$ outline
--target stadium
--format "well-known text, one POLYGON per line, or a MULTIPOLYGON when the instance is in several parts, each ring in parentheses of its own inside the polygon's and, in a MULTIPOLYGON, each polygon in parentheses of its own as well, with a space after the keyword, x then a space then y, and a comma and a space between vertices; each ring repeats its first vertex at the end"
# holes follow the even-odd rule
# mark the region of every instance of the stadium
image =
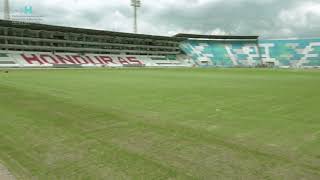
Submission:
MULTIPOLYGON (((320 38, 298 38, 268 39, 250 35, 213 35, 186 33, 179 33, 173 36, 137 34, 137 19, 134 20, 134 33, 121 32, 16 21, 9 18, 9 3, 5 1, 5 17, 0 24, 0 180, 28 179, 184 179, 320 179, 320 117, 319 113, 320 101, 320 38)), ((140 0, 132 0, 136 18, 140 0)))
POLYGON ((226 36, 183 34, 178 34, 173 37, 157 36, 103 31, 38 24, 31 24, 23 25, 10 21, 0 20, 0 40, 1 56, 0 63, 1 67, 111 67, 204 67, 269 67, 292 68, 320 68, 319 56, 320 52, 320 38, 306 39, 264 40, 259 40, 259 36, 226 36))

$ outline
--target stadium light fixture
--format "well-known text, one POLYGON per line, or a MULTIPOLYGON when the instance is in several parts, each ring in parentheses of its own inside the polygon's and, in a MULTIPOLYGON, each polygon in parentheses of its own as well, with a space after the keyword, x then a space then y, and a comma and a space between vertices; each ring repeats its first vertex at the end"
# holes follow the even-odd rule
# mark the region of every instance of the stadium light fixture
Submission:
POLYGON ((4 0, 4 19, 6 20, 10 20, 10 7, 9 0, 4 0))
POLYGON ((141 0, 131 0, 131 5, 134 9, 134 24, 133 22, 134 26, 134 33, 138 33, 138 29, 137 16, 137 9, 141 7, 141 0))

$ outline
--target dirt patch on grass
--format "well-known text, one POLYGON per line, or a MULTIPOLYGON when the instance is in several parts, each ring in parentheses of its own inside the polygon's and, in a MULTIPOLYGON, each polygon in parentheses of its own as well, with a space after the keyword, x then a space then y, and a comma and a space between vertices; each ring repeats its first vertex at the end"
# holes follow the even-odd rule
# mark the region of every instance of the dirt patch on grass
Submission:
POLYGON ((0 180, 15 180, 15 177, 9 172, 7 168, 0 164, 0 180))

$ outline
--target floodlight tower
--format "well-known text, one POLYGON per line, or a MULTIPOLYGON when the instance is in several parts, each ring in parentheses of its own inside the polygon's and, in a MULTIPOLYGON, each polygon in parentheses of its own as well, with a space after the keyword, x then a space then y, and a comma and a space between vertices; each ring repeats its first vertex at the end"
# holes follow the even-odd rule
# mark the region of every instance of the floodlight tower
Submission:
POLYGON ((4 0, 4 19, 6 20, 10 20, 10 7, 9 0, 4 0))
POLYGON ((138 29, 137 25, 138 27, 137 20, 137 10, 140 6, 141 8, 141 0, 131 0, 131 5, 134 9, 134 33, 138 33, 138 29))

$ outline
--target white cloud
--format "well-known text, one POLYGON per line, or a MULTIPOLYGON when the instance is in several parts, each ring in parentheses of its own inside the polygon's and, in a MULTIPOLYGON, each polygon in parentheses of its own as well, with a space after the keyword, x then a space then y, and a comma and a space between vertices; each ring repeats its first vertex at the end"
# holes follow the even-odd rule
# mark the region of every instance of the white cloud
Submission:
POLYGON ((299 6, 292 9, 284 10, 279 14, 279 18, 283 24, 288 25, 296 26, 305 27, 312 24, 313 23, 319 23, 320 21, 316 22, 310 22, 310 18, 316 16, 319 18, 316 20, 320 20, 320 2, 304 2, 299 5, 299 6))
MULTIPOLYGON (((320 28, 320 4, 319 0, 307 0, 305 3, 300 0, 228 0, 155 0, 142 0, 142 6, 139 10, 139 32, 144 33, 160 35, 173 35, 177 33, 221 34, 246 35, 261 35, 262 37, 297 36, 319 36, 320 28)), ((12 9, 21 8, 27 5, 33 6, 35 14, 44 16, 43 23, 59 25, 101 29, 126 32, 132 32, 132 27, 133 13, 130 4, 130 0, 35 0, 11 0, 12 9)))
POLYGON ((225 31, 219 28, 217 28, 213 30, 208 34, 213 35, 228 35, 230 34, 225 31))

